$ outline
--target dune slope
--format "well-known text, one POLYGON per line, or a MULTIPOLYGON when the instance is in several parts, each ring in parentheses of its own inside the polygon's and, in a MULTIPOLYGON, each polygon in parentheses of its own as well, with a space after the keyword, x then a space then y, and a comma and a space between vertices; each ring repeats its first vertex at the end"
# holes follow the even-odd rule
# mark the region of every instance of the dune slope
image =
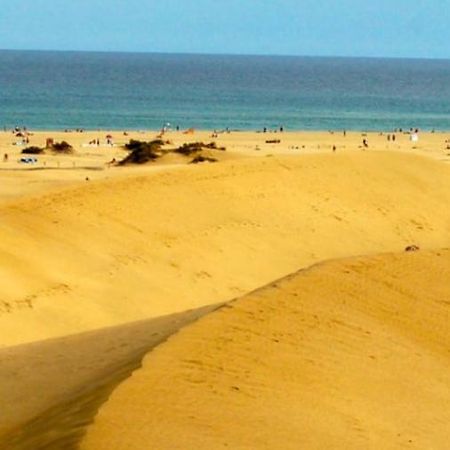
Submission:
POLYGON ((425 248, 437 248, 445 245, 450 235, 450 167, 425 158, 403 154, 361 152, 356 153, 244 159, 199 167, 189 166, 162 173, 152 173, 95 182, 86 182, 84 186, 53 192, 1 206, 0 275, 0 345, 6 346, 66 335, 182 311, 235 298, 287 274, 325 259, 396 250, 413 243, 425 248))
POLYGON ((212 306, 186 312, 65 337, 0 349, 0 450, 75 450, 86 426, 93 420, 99 407, 109 396, 116 386, 138 368, 145 354, 178 330, 218 307, 212 306))
POLYGON ((182 330, 147 356, 142 368, 116 390, 107 404, 103 407, 81 446, 83 450, 148 449, 184 449, 337 449, 446 449, 450 438, 450 332, 448 326, 450 315, 450 250, 391 254, 334 261, 315 266, 248 295, 182 330))

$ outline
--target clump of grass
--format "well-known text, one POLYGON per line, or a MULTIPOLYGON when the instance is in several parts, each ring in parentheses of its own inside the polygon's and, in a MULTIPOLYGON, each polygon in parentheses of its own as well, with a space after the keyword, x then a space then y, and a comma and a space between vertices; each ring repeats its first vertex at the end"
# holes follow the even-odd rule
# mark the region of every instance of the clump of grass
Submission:
POLYGON ((131 139, 128 144, 125 144, 125 149, 132 151, 136 149, 140 148, 144 145, 158 146, 161 147, 166 144, 166 142, 160 139, 153 140, 148 142, 131 139))
POLYGON ((126 156, 123 160, 119 162, 119 165, 136 164, 144 164, 148 162, 156 160, 160 156, 161 146, 165 143, 161 140, 156 140, 148 142, 135 140, 130 140, 130 142, 124 147, 131 152, 126 156))
POLYGON ((186 143, 174 150, 177 153, 189 156, 195 153, 197 153, 205 149, 221 150, 222 151, 226 150, 225 147, 218 147, 216 143, 212 142, 208 144, 202 143, 204 142, 196 142, 192 143, 186 143))
POLYGON ((29 154, 33 155, 42 154, 44 151, 44 149, 36 146, 31 146, 22 150, 21 154, 29 154))
POLYGON ((196 164, 206 162, 214 163, 218 160, 214 158, 201 155, 197 155, 190 163, 191 164, 196 164))
POLYGON ((53 152, 57 153, 61 153, 68 154, 73 153, 74 149, 73 148, 68 142, 64 141, 63 141, 59 143, 57 142, 53 143, 51 147, 50 148, 53 152))

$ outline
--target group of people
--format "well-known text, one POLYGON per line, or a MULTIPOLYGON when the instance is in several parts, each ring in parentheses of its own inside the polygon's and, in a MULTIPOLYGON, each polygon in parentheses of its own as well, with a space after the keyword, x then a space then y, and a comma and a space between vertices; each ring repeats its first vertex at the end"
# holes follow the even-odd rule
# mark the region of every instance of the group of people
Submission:
POLYGON ((266 127, 264 127, 262 131, 264 132, 262 133, 272 132, 272 131, 276 133, 277 132, 279 131, 280 133, 284 132, 284 128, 285 127, 281 126, 279 128, 272 130, 270 130, 266 127))

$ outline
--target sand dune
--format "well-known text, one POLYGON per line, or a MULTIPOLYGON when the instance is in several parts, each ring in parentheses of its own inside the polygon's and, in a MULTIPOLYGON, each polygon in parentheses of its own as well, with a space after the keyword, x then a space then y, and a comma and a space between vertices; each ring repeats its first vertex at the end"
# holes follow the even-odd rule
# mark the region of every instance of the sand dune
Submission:
POLYGON ((448 449, 450 413, 450 332, 448 328, 450 317, 450 250, 428 252, 389 254, 328 262, 298 273, 244 297, 188 326, 152 352, 144 359, 144 366, 118 388, 101 411, 81 446, 83 450, 159 449, 315 449, 448 449))
MULTIPOLYGON (((0 371, 2 411, 0 425, 5 448, 58 448, 59 443, 72 441, 105 396, 104 385, 110 389, 137 365, 139 356, 159 342, 137 331, 132 324, 121 345, 107 333, 121 333, 116 326, 152 319, 235 299, 289 273, 324 260, 364 254, 401 251, 411 243, 427 249, 448 247, 450 235, 450 166, 423 156, 380 151, 363 152, 348 148, 330 154, 331 135, 325 140, 327 153, 282 155, 289 149, 262 148, 257 157, 248 155, 255 137, 226 136, 230 154, 218 164, 197 166, 156 166, 89 172, 90 181, 84 181, 85 169, 75 168, 18 172, 16 176, 6 170, 0 173, 0 348, 0 371), (103 356, 100 335, 109 349, 103 356), (86 360, 75 356, 91 349, 86 360), (46 380, 53 380, 52 390, 47 390, 46 380), (37 371, 27 379, 27 370, 37 371), (93 362, 99 359, 102 369, 93 362), (26 393, 31 393, 27 404, 26 393)), ((97 166, 112 155, 92 156, 97 166)), ((388 282, 396 273, 385 262, 388 282)), ((180 326, 167 326, 163 331, 165 337, 180 326)), ((437 280, 438 285, 446 295, 445 282, 437 280)), ((314 413, 318 417, 324 409, 319 405, 314 413)), ((241 388, 232 384, 232 396, 241 388)))
POLYGON ((149 350, 162 342, 181 328, 219 307, 213 306, 191 311, 75 335, 7 348, 0 350, 0 444, 0 450, 37 450, 42 449, 67 450, 75 448, 87 425, 92 421, 99 407, 108 397, 114 388, 140 366, 143 357, 149 350))
POLYGON ((171 313, 229 300, 294 271, 325 259, 403 249, 405 245, 413 243, 435 249, 445 244, 450 234, 450 167, 412 154, 362 153, 243 159, 202 167, 183 166, 170 171, 95 182, 26 199, 1 207, 0 276, 2 286, 0 302, 0 343, 5 346, 65 335, 171 313))

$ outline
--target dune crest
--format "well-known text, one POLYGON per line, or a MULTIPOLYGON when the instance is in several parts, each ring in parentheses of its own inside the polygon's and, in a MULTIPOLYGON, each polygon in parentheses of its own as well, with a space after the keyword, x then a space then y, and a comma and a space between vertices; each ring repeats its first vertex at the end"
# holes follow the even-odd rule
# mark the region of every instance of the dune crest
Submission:
POLYGON ((423 248, 437 248, 447 244, 450 233, 450 167, 429 159, 405 154, 360 152, 344 154, 241 159, 203 167, 185 167, 172 171, 100 181, 19 201, 1 207, 0 276, 2 283, 0 302, 0 345, 6 346, 66 335, 182 311, 235 298, 275 279, 322 260, 352 255, 401 250, 407 245, 416 244, 423 248))
POLYGON ((157 449, 312 449, 350 449, 447 448, 450 437, 448 425, 450 418, 450 333, 448 327, 450 316, 450 249, 438 251, 379 255, 327 262, 296 274, 246 296, 186 327, 147 356, 141 369, 119 387, 101 410, 81 446, 81 450, 142 450, 150 447, 157 449))

